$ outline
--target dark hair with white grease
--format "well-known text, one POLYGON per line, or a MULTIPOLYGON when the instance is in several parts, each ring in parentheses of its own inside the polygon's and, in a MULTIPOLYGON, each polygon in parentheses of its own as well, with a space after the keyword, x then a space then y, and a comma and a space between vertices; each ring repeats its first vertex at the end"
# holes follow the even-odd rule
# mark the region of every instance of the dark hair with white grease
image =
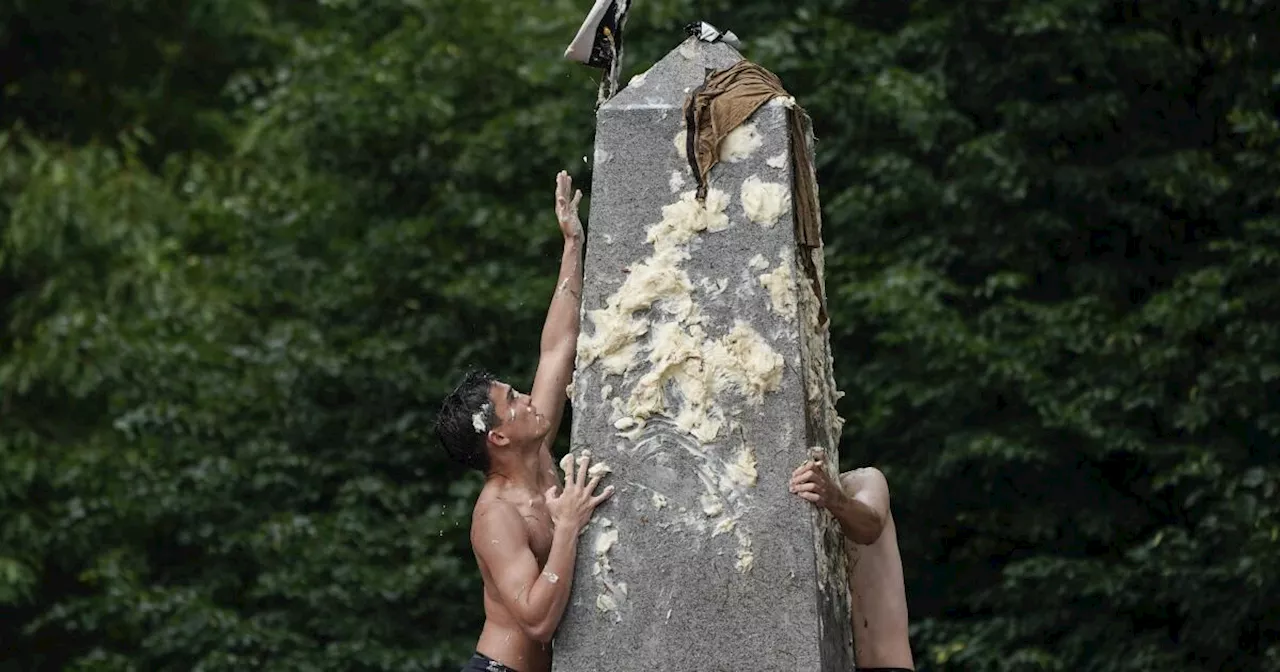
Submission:
POLYGON ((466 374, 461 382, 443 401, 436 420, 435 433, 450 458, 463 466, 487 473, 490 465, 487 447, 487 432, 498 424, 498 419, 490 397, 490 391, 496 379, 486 371, 476 370, 466 374))

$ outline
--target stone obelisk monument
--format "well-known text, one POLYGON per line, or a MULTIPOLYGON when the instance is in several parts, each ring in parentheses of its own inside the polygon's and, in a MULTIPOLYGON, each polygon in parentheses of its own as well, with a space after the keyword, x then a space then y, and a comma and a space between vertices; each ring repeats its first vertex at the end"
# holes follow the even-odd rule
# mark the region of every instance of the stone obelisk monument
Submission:
POLYGON ((788 492, 789 475, 816 447, 836 466, 839 434, 822 284, 822 256, 808 119, 785 94, 765 102, 724 140, 702 197, 688 160, 684 106, 690 91, 743 57, 729 45, 689 39, 599 109, 583 298, 584 315, 573 394, 572 451, 591 450, 593 463, 603 462, 616 491, 583 533, 571 601, 555 640, 554 672, 845 671, 854 669, 845 559, 839 529, 831 517, 788 492))

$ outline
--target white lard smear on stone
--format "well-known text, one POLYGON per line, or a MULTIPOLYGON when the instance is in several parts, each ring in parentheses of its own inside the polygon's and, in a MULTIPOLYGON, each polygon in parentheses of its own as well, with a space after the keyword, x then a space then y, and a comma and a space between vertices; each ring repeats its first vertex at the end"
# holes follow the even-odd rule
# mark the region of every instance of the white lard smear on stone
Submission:
POLYGON ((763 145, 763 137, 754 123, 749 122, 738 126, 729 133, 721 142, 719 153, 720 160, 730 163, 738 163, 748 158, 763 145))
POLYGON ((786 185, 774 182, 764 182, 757 175, 752 175, 743 182, 740 194, 745 213, 751 221, 767 228, 775 225, 779 219, 791 209, 791 194, 786 185))
POLYGON ((678 193, 685 186, 685 179, 683 174, 678 170, 672 172, 671 176, 668 183, 671 193, 678 193))
POLYGON ((791 257, 787 250, 782 250, 779 255, 779 262, 773 271, 759 275, 758 279, 761 285, 769 294, 771 307, 776 314, 789 320, 794 320, 797 313, 797 301, 792 270, 791 257))
MULTIPOLYGON (((685 246, 698 234, 720 232, 731 226, 725 211, 730 197, 713 187, 701 203, 692 191, 681 194, 676 201, 662 208, 662 219, 648 229, 646 238, 653 248, 652 255, 630 267, 617 291, 600 308, 586 312, 593 331, 579 338, 579 368, 599 361, 602 374, 627 378, 647 363, 647 370, 635 382, 630 392, 611 399, 615 427, 626 439, 637 440, 651 417, 669 418, 679 430, 696 439, 697 448, 690 450, 700 462, 699 477, 705 487, 699 502, 703 516, 718 519, 711 536, 733 531, 738 540, 737 570, 748 572, 754 561, 749 533, 738 522, 745 510, 749 488, 755 488, 757 475, 755 451, 744 443, 728 460, 701 448, 722 438, 727 427, 738 427, 727 415, 723 395, 731 392, 752 406, 763 403, 764 395, 779 389, 783 371, 783 358, 747 322, 738 320, 727 333, 717 338, 707 333, 698 304, 694 300, 694 284, 681 265, 690 258, 685 246)), ((619 591, 607 590, 599 594, 596 605, 603 611, 616 612, 619 591)), ((698 515, 682 510, 676 520, 689 529, 706 530, 698 515)), ((667 497, 655 494, 652 499, 655 512, 668 506, 667 497)), ((682 133, 673 142, 679 151, 684 149, 682 133)))
MULTIPOLYGON (((821 319, 820 300, 813 283, 804 278, 798 284, 799 302, 798 311, 803 317, 800 321, 804 336, 801 340, 802 353, 807 369, 805 379, 806 399, 810 416, 816 418, 827 417, 829 424, 827 428, 832 441, 838 443, 844 422, 836 410, 836 402, 844 395, 836 387, 831 371, 831 352, 826 340, 827 325, 821 319)), ((824 539, 826 535, 819 534, 814 537, 817 562, 817 572, 819 584, 824 587, 842 582, 847 575, 846 568, 847 557, 842 552, 828 556, 824 549, 824 539)), ((821 249, 809 251, 815 268, 822 269, 821 249)), ((826 453, 827 449, 820 445, 815 445, 810 450, 826 453)))
POLYGON ((600 518, 599 523, 599 530, 596 534, 593 549, 595 558, 591 572, 600 590, 596 600, 596 609, 609 615, 615 623, 620 622, 621 616, 619 609, 625 602, 628 592, 627 584, 616 579, 611 565, 609 553, 618 541, 619 531, 608 518, 600 518))

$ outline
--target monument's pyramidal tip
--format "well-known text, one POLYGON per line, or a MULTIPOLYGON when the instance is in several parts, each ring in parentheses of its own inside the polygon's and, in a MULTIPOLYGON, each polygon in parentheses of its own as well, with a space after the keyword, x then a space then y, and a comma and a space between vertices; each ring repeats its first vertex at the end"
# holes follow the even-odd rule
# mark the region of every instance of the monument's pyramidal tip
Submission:
POLYGON ((621 91, 600 107, 600 111, 663 107, 682 108, 689 91, 705 82, 707 72, 728 68, 744 58, 733 46, 723 42, 708 43, 693 37, 689 37, 645 72, 633 77, 621 91))

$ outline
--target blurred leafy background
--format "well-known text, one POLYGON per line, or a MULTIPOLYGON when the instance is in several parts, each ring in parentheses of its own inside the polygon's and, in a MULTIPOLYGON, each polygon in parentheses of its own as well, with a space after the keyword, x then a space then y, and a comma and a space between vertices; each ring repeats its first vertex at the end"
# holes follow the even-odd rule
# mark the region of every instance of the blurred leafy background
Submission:
MULTIPOLYGON (((434 409, 463 369, 479 364, 527 384, 559 252, 550 199, 555 171, 567 167, 587 185, 596 73, 559 57, 590 3, 405 0, 10 0, 0 7, 0 614, 0 671, 454 670, 471 650, 481 621, 480 586, 467 541, 468 508, 480 481, 448 465, 430 433, 434 409)), ((837 378, 845 391, 844 465, 877 464, 891 479, 920 670, 1280 670, 1280 514, 1280 9, 1267 0, 915 0, 706 1, 638 0, 629 23, 628 75, 640 72, 681 40, 684 23, 703 18, 742 37, 746 56, 775 71, 816 120, 837 378)))

